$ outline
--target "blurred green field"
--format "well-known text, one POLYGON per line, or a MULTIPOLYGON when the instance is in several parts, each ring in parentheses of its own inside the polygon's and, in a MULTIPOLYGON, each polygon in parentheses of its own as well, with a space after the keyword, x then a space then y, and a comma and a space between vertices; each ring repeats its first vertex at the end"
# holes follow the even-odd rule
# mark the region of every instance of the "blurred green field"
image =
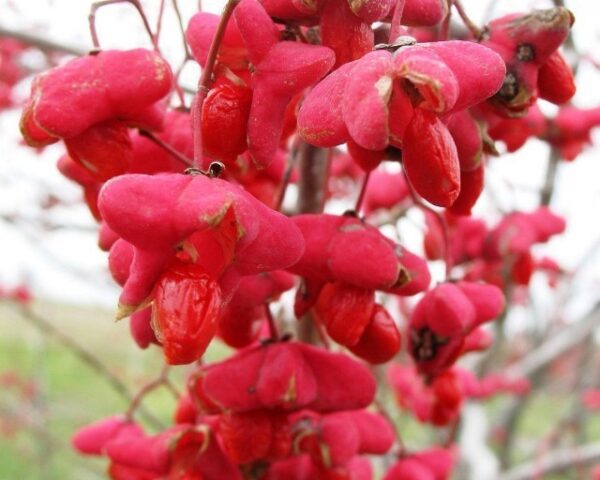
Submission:
MULTIPOLYGON (((22 319, 15 308, 5 303, 0 303, 0 376, 4 372, 14 372, 21 378, 33 382, 36 392, 32 399, 24 399, 16 387, 0 386, 0 480, 25 479, 104 479, 104 461, 76 456, 70 448, 70 437, 78 427, 106 415, 124 412, 129 405, 105 380, 53 338, 45 335, 22 319)), ((161 352, 154 348, 143 351, 136 347, 130 337, 127 321, 113 322, 111 312, 44 303, 34 308, 61 331, 74 338, 103 362, 110 371, 127 385, 133 393, 159 374, 162 364, 161 352)), ((145 397, 144 406, 167 425, 175 405, 173 396, 164 389, 159 389, 145 397)), ((174 369, 172 376, 178 386, 182 386, 188 367, 174 369)), ((217 346, 220 356, 224 349, 217 346)), ((214 357, 215 348, 208 355, 214 357)))
MULTIPOLYGON (((14 385, 0 384, 0 480, 27 479, 67 479, 90 480, 104 478, 105 463, 101 460, 75 456, 70 447, 70 437, 78 427, 103 416, 125 411, 129 404, 115 392, 106 381, 54 339, 28 324, 10 304, 0 302, 0 377, 8 372, 33 384, 34 395, 24 397, 14 385)), ((133 393, 159 374, 162 363, 160 351, 154 348, 141 352, 130 339, 127 321, 115 323, 109 311, 44 303, 35 305, 35 310, 43 314, 56 328, 74 338, 103 362, 111 372, 125 383, 133 393)), ((570 407, 570 401, 566 395, 544 393, 534 397, 524 416, 517 450, 524 461, 527 451, 549 432, 570 407)), ((397 419, 409 447, 417 448, 431 441, 432 431, 420 425, 406 415, 398 414, 397 419)), ((171 394, 162 388, 146 397, 144 405, 164 423, 169 423, 175 402, 171 394)), ((585 424, 586 441, 600 440, 600 419, 597 414, 589 417, 585 424)), ((172 376, 179 389, 190 367, 175 368, 172 376)), ((207 355, 207 362, 220 357, 225 353, 224 346, 215 343, 207 355)), ((543 477, 549 479, 567 479, 586 478, 573 471, 561 476, 543 477)), ((498 410, 499 401, 487 405, 492 415, 498 410)))

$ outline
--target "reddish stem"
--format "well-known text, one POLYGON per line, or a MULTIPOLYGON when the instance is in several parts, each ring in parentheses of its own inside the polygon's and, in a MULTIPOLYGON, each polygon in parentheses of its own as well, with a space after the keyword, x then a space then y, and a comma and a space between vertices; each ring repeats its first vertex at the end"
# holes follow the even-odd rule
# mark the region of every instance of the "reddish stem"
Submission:
POLYGON ((96 11, 100 8, 111 4, 122 3, 129 3, 135 7, 139 14, 143 22, 145 28, 150 38, 152 44, 155 50, 159 50, 156 37, 153 33, 142 6, 141 5, 138 0, 103 0, 93 3, 91 6, 90 13, 88 17, 90 32, 93 44, 95 50, 101 50, 101 48, 95 24, 95 19, 96 11))
POLYGON ((209 91, 212 80, 212 76, 219 49, 229 21, 234 9, 241 0, 228 0, 223 10, 217 30, 211 44, 207 58, 206 64, 199 81, 198 90, 193 102, 192 109, 194 133, 194 158, 193 167, 200 168, 202 164, 203 155, 201 127, 201 114, 204 101, 209 91))
POLYGON ((369 172, 366 172, 364 177, 360 192, 355 205, 355 212, 359 215, 361 208, 367 188, 371 173, 371 171, 367 171, 369 172))
POLYGON ((155 34, 157 44, 159 40, 162 27, 162 22, 164 14, 165 6, 165 0, 160 0, 159 12, 156 25, 155 34))
MULTIPOLYGON (((142 387, 133 399, 126 413, 127 419, 132 419, 136 411, 140 406, 143 400, 149 393, 163 385, 171 385, 168 377, 170 366, 168 365, 164 365, 159 376, 142 387)), ((173 391, 170 387, 169 391, 173 391)))
POLYGON ((169 154, 182 163, 187 167, 191 167, 193 163, 192 160, 188 158, 180 152, 174 148, 152 133, 146 130, 140 129, 139 132, 140 135, 147 138, 160 147, 169 153, 169 154))
POLYGON ((319 321, 317 317, 313 315, 312 317, 314 325, 320 340, 326 350, 331 350, 331 345, 326 332, 324 326, 321 321, 319 321))
POLYGON ((391 27, 389 39, 389 43, 393 44, 399 35, 400 36, 407 33, 403 26, 402 28, 401 22, 404 8, 406 0, 397 0, 391 24, 391 27))
MULTIPOLYGON (((132 402, 135 398, 130 392, 127 386, 104 364, 102 360, 89 351, 81 344, 55 327, 51 321, 40 315, 27 305, 14 305, 19 308, 22 318, 47 337, 51 337, 64 347, 80 361, 101 377, 105 379, 115 392, 127 402, 132 402)), ((155 428, 160 429, 165 428, 161 421, 140 405, 139 412, 155 428)))
POLYGON ((449 31, 451 15, 451 10, 452 0, 446 0, 447 8, 447 13, 444 19, 441 24, 439 32, 439 40, 448 40, 449 36, 449 31))
POLYGON ((182 108, 187 108, 186 105, 185 98, 183 90, 179 84, 179 78, 187 62, 193 59, 188 46, 185 35, 185 27, 179 6, 177 0, 172 0, 172 4, 177 20, 181 36, 183 47, 185 54, 183 61, 177 69, 174 76, 174 89, 179 99, 182 108))
POLYGON ((483 34, 483 30, 474 23, 466 13, 462 4, 462 0, 451 0, 458 13, 462 20, 465 25, 475 38, 475 39, 479 40, 483 34))

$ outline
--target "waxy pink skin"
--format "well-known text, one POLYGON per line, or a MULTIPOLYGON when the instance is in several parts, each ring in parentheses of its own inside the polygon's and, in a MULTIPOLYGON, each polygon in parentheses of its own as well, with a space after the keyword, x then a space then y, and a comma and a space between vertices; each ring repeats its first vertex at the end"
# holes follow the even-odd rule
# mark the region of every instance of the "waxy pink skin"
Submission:
POLYGON ((409 182, 417 193, 432 204, 443 207, 451 207, 460 195, 461 191, 461 177, 460 164, 455 144, 449 131, 443 123, 433 112, 417 109, 406 131, 403 152, 403 167, 409 182))
MULTIPOLYGON (((151 140, 142 136, 138 133, 132 133, 131 138, 133 150, 131 163, 126 173, 142 173, 146 174, 167 173, 181 173, 186 169, 185 165, 151 140)), ((162 128, 155 133, 158 138, 188 158, 193 158, 193 137, 192 122, 190 114, 176 110, 167 110, 165 114, 162 128)))
POLYGON ((471 212, 484 188, 484 180, 485 170, 483 165, 481 165, 473 171, 460 171, 460 183, 461 187, 459 195, 448 209, 448 211, 456 215, 471 215, 471 212))
POLYGON ((508 152, 514 152, 521 148, 529 138, 537 136, 542 136, 548 128, 546 119, 537 105, 533 104, 524 116, 516 118, 502 118, 488 112, 487 111, 484 117, 488 123, 488 133, 492 139, 502 141, 506 146, 508 152))
POLYGON ((319 292, 325 283, 335 281, 346 283, 365 289, 380 290, 399 295, 413 295, 426 289, 430 282, 431 277, 426 264, 422 259, 383 236, 377 229, 351 215, 337 216, 325 214, 306 214, 293 217, 293 220, 300 229, 304 237, 306 248, 301 258, 288 271, 303 277, 304 285, 298 291, 295 308, 296 315, 301 317, 317 300, 319 292))
POLYGON ((277 299, 281 293, 292 288, 295 283, 294 276, 284 271, 275 271, 242 277, 238 287, 231 300, 223 307, 218 327, 218 335, 229 345, 235 348, 245 347, 256 341, 260 333, 261 323, 266 320, 266 310, 268 303, 277 299))
POLYGON ((363 410, 349 411, 319 415, 309 411, 302 411, 292 416, 292 430, 296 436, 294 443, 298 446, 299 453, 304 452, 308 453, 315 464, 330 469, 338 467, 346 467, 358 454, 384 454, 392 447, 395 437, 393 428, 387 420, 380 415, 363 410))
POLYGON ((99 227, 98 236, 98 245, 101 250, 108 252, 112 246, 120 237, 113 231, 103 222, 101 222, 99 227))
POLYGON ((406 78, 421 92, 421 98, 415 101, 415 106, 443 113, 461 110, 477 104, 493 95, 501 86, 506 71, 500 56, 489 49, 470 42, 448 41, 404 47, 394 58, 390 52, 380 51, 369 53, 359 60, 345 65, 328 76, 311 91, 303 103, 298 116, 299 133, 308 142, 318 146, 329 147, 345 142, 349 137, 365 148, 375 150, 385 148, 388 142, 386 136, 390 118, 403 113, 389 110, 394 84, 406 78), (351 111, 364 113, 361 125, 351 111), (328 110, 330 115, 322 116, 328 110), (343 130, 346 126, 348 134, 343 130))
POLYGON ((81 453, 89 455, 103 455, 107 443, 120 437, 127 438, 143 437, 143 430, 136 424, 122 416, 118 415, 104 418, 82 428, 75 433, 71 440, 74 448, 81 453))
MULTIPOLYGON (((205 67, 208 54, 212 41, 220 20, 220 16, 206 12, 198 12, 189 21, 185 34, 186 41, 190 47, 194 57, 202 67, 205 67)), ((224 34, 217 58, 218 62, 225 65, 234 72, 238 72, 247 70, 250 64, 248 53, 239 30, 235 22, 229 22, 224 34)))
POLYGON ((261 4, 269 14, 271 16, 277 18, 289 20, 297 20, 309 23, 316 23, 316 16, 322 6, 323 0, 312 0, 308 1, 302 0, 260 0, 261 4))
POLYGON ((202 479, 213 480, 228 478, 235 480, 241 480, 242 477, 236 465, 231 462, 223 452, 214 433, 207 424, 192 425, 188 424, 179 424, 153 436, 148 436, 115 440, 107 444, 106 453, 111 463, 109 469, 110 475, 117 480, 156 478, 169 478, 189 474, 200 475, 202 479))
POLYGON ((555 51, 550 55, 546 61, 540 68, 538 74, 538 80, 537 84, 540 98, 545 99, 555 104, 560 105, 567 103, 576 94, 576 86, 573 71, 559 51, 555 51))
POLYGON ((329 469, 323 467, 315 464, 308 454, 302 454, 272 463, 263 480, 306 480, 336 478, 349 478, 353 480, 373 480, 373 469, 368 459, 364 457, 357 456, 353 458, 343 467, 336 467, 329 469))
POLYGON ((161 107, 157 103, 170 91, 172 84, 172 75, 169 65, 156 53, 142 49, 125 51, 110 50, 75 59, 34 79, 31 95, 23 111, 21 119, 21 130, 26 141, 33 146, 42 146, 64 139, 75 137, 96 124, 112 119, 123 121, 133 125, 154 128, 160 127, 162 117, 160 113, 161 107))
POLYGON ((442 21, 446 15, 448 7, 446 2, 442 0, 405 0, 404 7, 402 14, 402 24, 409 26, 432 26, 436 25, 442 21))
MULTIPOLYGON (((171 172, 184 172, 185 165, 155 143, 136 132, 128 134, 127 159, 120 173, 142 173, 151 174, 171 172)), ((158 138, 189 158, 193 157, 193 139, 190 115, 176 110, 168 110, 164 115, 161 129, 154 133, 158 138)), ((57 166, 60 172, 69 179, 77 183, 82 187, 85 200, 92 214, 96 220, 100 221, 101 217, 97 207, 97 198, 103 182, 79 161, 75 161, 68 155, 63 155, 59 160, 57 166)), ((103 233, 108 227, 102 222, 99 241, 102 249, 108 250, 114 241, 103 237, 103 233)), ((103 154, 107 153, 107 149, 103 149, 94 153, 100 160, 103 154)), ((86 132, 98 132, 97 127, 93 127, 86 132)), ((74 137, 78 140, 84 139, 85 134, 74 137)), ((203 165, 207 167, 209 162, 206 158, 203 165)), ((99 137, 100 142, 107 139, 99 137)), ((73 145, 72 141, 65 141, 73 145)))
POLYGON ((301 233, 291 220, 265 206, 238 187, 222 180, 201 175, 196 176, 172 174, 150 176, 133 174, 119 177, 107 182, 101 191, 99 204, 104 220, 123 239, 133 245, 134 253, 129 275, 124 285, 120 300, 120 316, 131 314, 147 302, 160 275, 179 248, 186 248, 185 240, 196 233, 195 239, 202 244, 204 249, 210 249, 210 255, 192 251, 192 257, 199 256, 194 261, 202 266, 219 281, 227 296, 231 295, 237 286, 240 276, 285 268, 295 263, 302 255, 304 243, 301 233), (225 244, 233 237, 233 251, 225 244), (230 256, 235 253, 233 264, 230 256), (279 241, 285 237, 285 244, 279 241))
MULTIPOLYGON (((459 196, 461 179, 459 157, 454 141, 446 126, 437 116, 460 112, 489 98, 500 88, 505 75, 505 67, 500 56, 491 50, 471 42, 447 41, 403 47, 393 54, 387 51, 377 51, 366 54, 359 60, 346 64, 328 76, 309 93, 298 114, 298 130, 303 139, 317 146, 330 147, 345 141, 349 143, 350 153, 358 147, 380 153, 390 144, 402 148, 404 168, 413 187, 423 198, 438 206, 450 207, 459 196)), ((467 145, 461 141, 465 170, 472 170, 479 159, 478 148, 467 145)), ((469 181, 468 204, 473 204, 479 192, 469 181)), ((470 205, 459 210, 470 211, 470 205)))
POLYGON ((201 368, 191 380, 190 387, 191 395, 204 411, 211 413, 223 411, 242 412, 266 408, 287 411, 295 411, 306 408, 319 412, 327 412, 363 408, 370 404, 375 394, 375 381, 367 367, 343 354, 328 352, 305 344, 286 342, 241 349, 236 355, 224 361, 201 368))
POLYGON ((415 366, 392 364, 387 371, 388 381, 394 392, 399 406, 403 409, 408 410, 418 420, 423 423, 428 423, 438 426, 444 426, 457 419, 465 397, 465 390, 462 372, 457 366, 433 377, 421 376, 415 366))
MULTIPOLYGON (((354 14, 351 8, 351 3, 358 5, 362 2, 350 2, 346 0, 325 0, 320 17, 320 27, 323 45, 332 49, 335 53, 335 62, 334 69, 346 63, 360 58, 372 50, 374 45, 374 35, 369 23, 354 14)), ((387 0, 383 0, 380 4, 385 4, 387 0)), ((370 1, 371 4, 378 3, 370 1)))
POLYGON ((264 168, 271 163, 276 152, 283 129, 285 109, 295 95, 317 82, 331 69, 335 61, 335 53, 327 47, 311 45, 288 41, 279 41, 279 32, 267 13, 257 0, 242 0, 235 10, 234 15, 239 31, 248 50, 249 57, 254 67, 252 78, 253 97, 248 124, 248 150, 257 167, 264 168))
MULTIPOLYGON (((485 239, 488 233, 488 228, 483 220, 479 219, 459 216, 445 215, 449 225, 449 245, 451 258, 453 264, 458 264, 475 259, 481 256, 485 239)), ((444 251, 443 234, 438 218, 430 212, 426 214, 425 218, 428 229, 424 239, 424 245, 427 258, 432 260, 443 258, 444 251)))
POLYGON ((379 209, 392 209, 400 207, 404 201, 408 199, 410 195, 404 176, 401 172, 393 174, 378 169, 371 173, 363 202, 364 210, 367 215, 379 209))
POLYGON ((410 336, 410 351, 420 372, 429 375, 435 375, 450 367, 463 351, 465 339, 472 331, 483 323, 490 321, 497 317, 504 309, 504 296, 498 287, 481 283, 460 282, 456 284, 446 283, 438 285, 421 299, 415 308, 409 322, 410 336))
MULTIPOLYGON (((538 97, 538 78, 540 70, 565 40, 574 21, 572 13, 564 7, 556 7, 548 10, 538 10, 528 14, 514 13, 494 20, 488 25, 481 43, 493 49, 500 54, 506 63, 507 73, 501 89, 490 101, 499 115, 511 118, 523 116, 538 97)), ((545 85, 544 92, 551 90, 545 85)), ((555 81, 564 80, 556 76, 555 81)))
POLYGON ((133 339, 140 348, 145 349, 151 344, 160 345, 160 344, 152 327, 151 321, 152 309, 148 307, 131 315, 130 322, 130 332, 133 339))
POLYGON ((556 117, 549 121, 546 137, 550 144, 559 149, 562 158, 568 161, 574 160, 583 150, 585 146, 591 144, 591 133, 592 129, 600 125, 600 108, 580 109, 572 106, 568 106, 560 109, 556 117))
POLYGON ((501 374, 490 374, 480 379, 476 378, 474 374, 467 370, 460 369, 459 372, 465 393, 468 397, 478 399, 486 399, 499 394, 509 394, 517 396, 521 396, 527 394, 531 388, 530 382, 524 377, 509 378, 501 374))
POLYGON ((451 449, 447 449, 439 447, 434 447, 402 458, 389 469, 384 477, 384 480, 449 480, 456 460, 456 453, 451 449))
POLYGON ((516 212, 503 218, 497 226, 491 231, 486 239, 483 252, 484 258, 491 260, 500 259, 507 255, 518 255, 527 253, 534 244, 547 242, 551 236, 561 233, 566 229, 566 223, 563 218, 555 214, 548 207, 541 207, 532 212, 516 212))
POLYGON ((447 122, 447 126, 456 146, 460 165, 461 172, 471 172, 481 166, 483 158, 483 140, 482 127, 472 115, 466 110, 462 110, 450 116, 447 122))

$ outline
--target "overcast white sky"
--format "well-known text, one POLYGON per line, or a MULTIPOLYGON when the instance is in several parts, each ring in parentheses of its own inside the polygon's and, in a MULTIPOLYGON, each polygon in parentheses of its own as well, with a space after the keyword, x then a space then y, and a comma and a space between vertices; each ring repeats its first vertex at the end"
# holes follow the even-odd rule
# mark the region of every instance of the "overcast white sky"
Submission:
MULTIPOLYGON (((15 214, 27 220, 28 225, 17 229, 0 221, 0 284, 13 284, 22 280, 29 281, 38 295, 61 300, 115 306, 117 292, 106 273, 106 255, 96 248, 96 234, 91 230, 94 225, 84 207, 77 204, 79 189, 61 177, 55 169, 55 161, 62 152, 60 146, 50 146, 40 156, 19 145, 18 112, 0 114, 0 215, 15 214), (54 209, 50 215, 41 212, 38 205, 45 192, 50 191, 72 205, 54 209), (80 226, 91 231, 41 231, 36 226, 42 218, 80 226)), ((568 232, 561 238, 555 240, 544 250, 566 267, 574 267, 600 236, 598 213, 600 206, 600 165, 598 148, 592 148, 571 164, 562 164, 553 207, 569 220, 568 232)), ((52 39, 85 48, 90 45, 87 18, 90 2, 78 0, 36 0, 20 1, 0 0, 0 25, 27 30, 52 39)), ((543 182, 547 152, 540 142, 533 141, 518 153, 492 161, 486 179, 509 208, 529 209, 536 205, 538 195, 534 192, 543 182), (507 187, 506 180, 519 188, 514 191, 507 187)), ((149 45, 141 24, 131 5, 123 4, 103 8, 98 15, 98 30, 103 47, 129 48, 149 45)), ((599 23, 600 3, 583 0, 567 0, 567 6, 576 14, 575 41, 581 52, 600 52, 599 23)), ((584 62, 581 66, 575 103, 580 106, 600 105, 600 72, 584 62)), ((168 1, 167 12, 163 25, 162 48, 170 60, 177 61, 181 58, 181 38, 168 1)), ((598 296, 599 289, 600 259, 598 254, 589 263, 580 281, 586 295, 598 296)), ((512 11, 549 7, 550 1, 496 0, 495 16, 512 11)), ((484 17, 488 2, 477 0, 462 0, 467 10, 477 22, 484 17)), ((193 15, 197 0, 179 0, 186 19, 193 15)), ((150 17, 154 19, 159 4, 158 0, 142 1, 150 17)), ((223 2, 219 0, 204 0, 205 10, 218 12, 223 2)), ((186 72, 186 83, 193 86, 199 71, 192 66, 186 72)), ((18 91, 25 96, 29 86, 24 82, 18 91)), ((599 131, 594 137, 600 145, 599 131)), ((484 200, 479 210, 487 209, 484 200)), ((34 57, 28 60, 34 64, 38 60, 34 57)))

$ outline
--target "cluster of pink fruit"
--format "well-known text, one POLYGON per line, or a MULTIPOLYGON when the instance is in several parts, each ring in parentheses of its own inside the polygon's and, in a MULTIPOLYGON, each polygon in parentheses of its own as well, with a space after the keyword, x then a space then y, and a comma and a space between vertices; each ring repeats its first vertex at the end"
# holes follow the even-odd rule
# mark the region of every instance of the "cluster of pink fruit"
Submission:
MULTIPOLYGON (((531 247, 564 230, 564 221, 547 209, 508 214, 493 228, 469 216, 484 186, 485 154, 495 152, 488 128, 501 140, 509 137, 539 97, 561 105, 575 94, 572 72, 558 51, 574 20, 565 7, 506 16, 462 40, 448 40, 444 24, 450 14, 446 0, 239 0, 229 21, 201 11, 190 20, 185 37, 198 64, 214 73, 190 109, 170 107, 168 97, 176 87, 170 65, 156 50, 95 51, 35 78, 20 125, 27 144, 39 147, 62 141, 68 153, 59 160, 59 171, 82 186, 88 206, 100 225, 99 246, 109 252, 109 270, 122 289, 117 318, 130 317, 132 335, 141 348, 159 344, 169 365, 188 364, 200 359, 215 336, 239 351, 225 361, 196 367, 176 410, 174 427, 149 435, 129 416, 110 417, 79 431, 73 441, 81 453, 107 456, 113 479, 372 479, 372 466, 364 455, 382 455, 392 451, 397 436, 387 417, 369 410, 376 396, 376 379, 367 365, 387 363, 400 353, 404 336, 412 364, 389 369, 389 383, 401 405, 423 421, 442 426, 457 421, 464 398, 483 398, 498 393, 524 394, 528 389, 527 381, 495 376, 480 379, 454 365, 463 354, 487 349, 493 340, 484 325, 500 316, 506 306, 502 289, 509 283, 527 284, 535 268, 551 267, 533 260, 531 247), (298 172, 285 166, 301 142, 332 150, 331 180, 347 174, 367 180, 363 218, 359 212, 283 214, 279 210, 287 184, 298 181, 298 172), (445 211, 428 208, 425 250, 429 260, 447 259, 448 278, 431 288, 427 261, 387 237, 369 221, 371 212, 404 204, 424 206, 423 199, 445 211), (296 286, 295 315, 352 354, 330 351, 279 335, 268 304, 296 286), (380 298, 421 295, 403 330, 380 298), (385 161, 402 163, 403 175, 388 174, 378 166, 385 161), (350 159, 353 165, 336 170, 336 163, 350 159), (349 156, 335 148, 345 143, 349 156)), ((417 452, 400 448, 384 479, 442 480, 450 476, 456 453, 450 445, 417 452)))
POLYGON ((26 73, 20 64, 19 59, 20 55, 27 47, 20 42, 9 38, 4 38, 0 37, 0 111, 15 105, 16 103, 13 97, 13 88, 18 82, 26 76, 26 73))

